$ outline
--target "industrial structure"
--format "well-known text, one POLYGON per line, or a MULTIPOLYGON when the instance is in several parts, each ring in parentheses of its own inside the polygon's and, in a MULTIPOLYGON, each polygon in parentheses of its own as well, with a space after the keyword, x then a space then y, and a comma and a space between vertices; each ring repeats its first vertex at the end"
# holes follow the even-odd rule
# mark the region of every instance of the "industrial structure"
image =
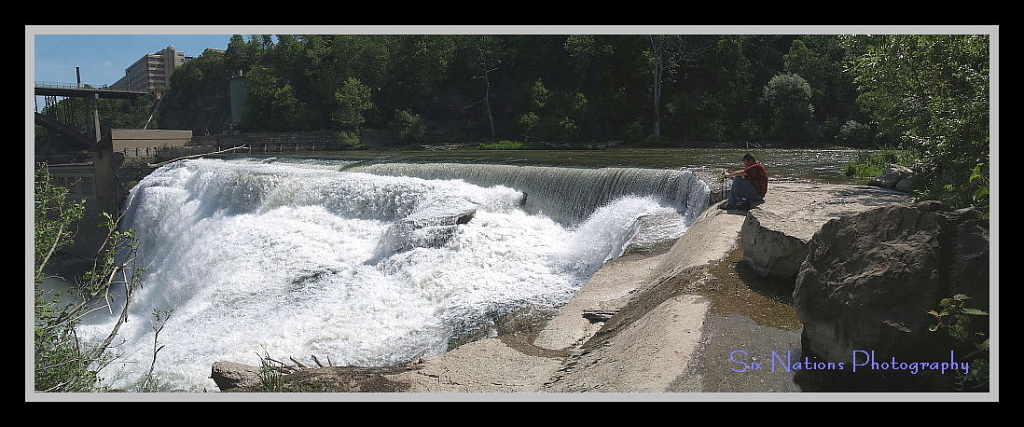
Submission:
POLYGON ((125 69, 125 76, 110 86, 116 89, 153 93, 159 88, 165 88, 169 86, 169 77, 175 69, 193 58, 178 50, 172 45, 162 50, 151 54, 147 54, 125 69))

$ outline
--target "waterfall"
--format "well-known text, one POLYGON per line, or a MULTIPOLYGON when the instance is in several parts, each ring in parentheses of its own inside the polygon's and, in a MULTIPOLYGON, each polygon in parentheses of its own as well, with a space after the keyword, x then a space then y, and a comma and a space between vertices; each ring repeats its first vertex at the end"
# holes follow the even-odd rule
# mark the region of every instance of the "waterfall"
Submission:
MULTIPOLYGON (((351 162, 331 160, 236 159, 187 159, 158 168, 130 191, 123 226, 137 231, 140 244, 137 265, 145 268, 141 287, 133 295, 129 322, 123 326, 111 354, 118 359, 101 373, 104 385, 129 391, 141 383, 153 359, 153 310, 174 310, 158 336, 161 347, 153 371, 163 391, 198 391, 216 388, 209 376, 213 362, 224 360, 257 365, 261 356, 287 361, 288 357, 329 359, 336 365, 386 366, 444 352, 460 344, 497 333, 503 323, 518 316, 549 317, 565 304, 596 270, 638 241, 677 238, 706 205, 708 187, 687 172, 674 170, 553 168, 486 165, 412 165, 382 164, 353 169, 351 162)), ((84 319, 78 333, 85 341, 102 339, 116 320, 104 310, 84 319)))
POLYGON ((524 207, 528 212, 548 215, 565 224, 575 223, 587 217, 596 209, 624 196, 651 196, 667 206, 675 207, 690 223, 707 205, 708 185, 688 171, 661 169, 623 168, 603 168, 597 169, 484 164, 440 163, 423 164, 377 164, 366 167, 365 171, 370 173, 397 176, 410 176, 428 179, 458 179, 482 186, 505 185, 524 192, 527 196, 524 207))

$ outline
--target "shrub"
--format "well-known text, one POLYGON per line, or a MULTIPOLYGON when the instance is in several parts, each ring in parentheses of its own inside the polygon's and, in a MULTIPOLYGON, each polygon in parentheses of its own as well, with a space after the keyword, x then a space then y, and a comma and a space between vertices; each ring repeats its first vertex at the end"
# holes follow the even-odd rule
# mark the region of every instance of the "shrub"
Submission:
POLYGON ((871 125, 862 124, 852 120, 848 120, 840 126, 836 139, 839 144, 851 146, 867 146, 873 141, 871 125))
POLYGON ((518 141, 503 140, 493 143, 482 143, 477 146, 477 149, 484 150, 508 150, 527 149, 528 147, 526 143, 518 141))
POLYGON ((46 392, 79 392, 92 391, 97 388, 97 373, 111 362, 104 354, 122 324, 127 321, 128 303, 141 275, 141 270, 133 267, 137 244, 134 231, 117 232, 117 222, 111 215, 104 213, 108 233, 92 269, 83 275, 82 282, 74 284, 69 290, 70 298, 63 298, 59 292, 47 291, 42 286, 47 265, 56 252, 73 244, 71 226, 84 216, 84 202, 67 200, 67 189, 53 184, 45 164, 36 168, 35 190, 34 337, 34 390, 46 392), (114 284, 125 286, 125 304, 118 321, 105 339, 98 343, 81 343, 75 331, 79 319, 85 314, 106 305, 109 292, 114 284))
POLYGON ((409 111, 410 110, 396 110, 393 118, 390 124, 391 129, 397 134, 403 142, 419 142, 423 139, 427 132, 427 127, 422 117, 409 111))
POLYGON ((844 164, 844 171, 847 177, 867 181, 882 174, 886 166, 890 164, 896 164, 913 168, 915 161, 912 153, 907 151, 893 148, 889 148, 878 151, 874 151, 860 155, 856 161, 844 164))

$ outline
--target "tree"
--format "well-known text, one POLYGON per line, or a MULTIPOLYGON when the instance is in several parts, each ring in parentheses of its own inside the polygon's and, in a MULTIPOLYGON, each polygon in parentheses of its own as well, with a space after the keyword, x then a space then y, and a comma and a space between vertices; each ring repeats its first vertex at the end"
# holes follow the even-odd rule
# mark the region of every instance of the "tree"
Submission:
POLYGON ((811 103, 815 106, 816 124, 830 119, 838 123, 850 120, 857 120, 854 100, 856 96, 852 80, 848 74, 844 72, 846 52, 837 36, 805 35, 793 41, 788 52, 783 55, 785 71, 799 75, 806 80, 812 89, 811 103))
POLYGON ((399 110, 394 113, 393 118, 389 124, 389 128, 396 133, 403 142, 420 142, 426 135, 428 129, 422 118, 418 115, 414 114, 407 110, 399 110))
POLYGON ((228 113, 230 109, 229 78, 231 74, 226 54, 218 51, 208 50, 201 55, 179 66, 169 78, 169 90, 158 102, 156 112, 157 123, 171 129, 191 129, 196 133, 219 132, 224 129, 224 124, 211 122, 218 112, 228 113))
POLYGON ((241 35, 235 34, 230 38, 225 54, 225 66, 231 73, 243 72, 249 68, 251 64, 251 59, 248 54, 245 41, 241 35))
POLYGON ((476 47, 477 51, 477 74, 472 77, 475 80, 479 80, 483 81, 483 94, 479 102, 484 104, 487 121, 489 125, 489 134, 492 138, 496 137, 496 129, 494 119, 494 115, 491 104, 491 78, 490 74, 498 70, 501 63, 500 55, 494 52, 500 51, 500 43, 495 38, 484 36, 478 40, 476 47))
POLYGON ((874 120, 893 135, 907 148, 915 151, 919 158, 917 189, 920 197, 938 199, 956 207, 975 206, 988 209, 989 125, 989 36, 968 34, 964 35, 895 35, 851 37, 846 40, 852 52, 858 53, 851 66, 861 93, 857 103, 873 113, 874 120))
MULTIPOLYGON (((769 116, 769 104, 758 104, 765 83, 781 72, 799 75, 811 86, 814 111, 799 142, 809 141, 816 126, 834 135, 846 121, 869 122, 853 109, 852 74, 841 69, 849 46, 838 42, 841 36, 759 35, 591 35, 460 35, 456 34, 342 35, 319 34, 311 35, 277 35, 233 36, 219 66, 226 69, 217 73, 205 67, 182 71, 180 77, 211 82, 240 71, 248 78, 247 115, 240 131, 291 131, 336 129, 338 102, 335 96, 350 77, 369 87, 374 108, 362 111, 363 126, 386 127, 400 110, 418 116, 449 139, 516 137, 527 126, 539 133, 542 120, 556 120, 552 129, 569 129, 580 140, 638 140, 652 137, 664 139, 735 142, 793 130, 780 127, 782 115, 769 116), (558 117, 530 106, 523 95, 538 80, 552 93, 547 109, 561 109, 583 99, 587 108, 558 117)), ((175 121, 162 116, 159 124, 177 128, 202 119, 193 115, 209 102, 202 89, 188 95, 195 100, 168 104, 173 98, 164 99, 161 109, 173 106, 176 114, 194 117, 175 121)), ((183 87, 207 87, 196 82, 183 87)))
POLYGON ((363 113, 373 108, 373 104, 371 100, 371 92, 369 88, 357 79, 349 77, 345 82, 341 88, 335 92, 335 96, 336 106, 331 116, 332 122, 342 130, 357 130, 365 121, 363 113))
POLYGON ((244 121, 246 131, 256 132, 265 131, 289 131, 300 130, 298 125, 304 114, 305 107, 296 96, 293 88, 290 84, 274 74, 272 70, 266 67, 258 67, 251 69, 247 79, 248 93, 246 100, 246 114, 244 121))
POLYGON ((661 102, 663 75, 665 71, 666 63, 664 41, 665 36, 661 35, 658 36, 650 35, 651 49, 649 53, 652 81, 653 128, 653 140, 661 140, 661 102))
POLYGON ((679 36, 678 75, 667 85, 666 124, 663 129, 667 136, 682 139, 695 139, 703 141, 723 141, 741 139, 761 139, 740 133, 741 122, 757 111, 751 111, 751 105, 756 105, 750 98, 752 79, 749 62, 744 55, 738 39, 734 36, 707 36, 689 35, 679 36))
POLYGON ((605 116, 607 111, 614 111, 611 107, 614 103, 605 82, 611 80, 608 75, 614 71, 607 65, 613 63, 614 48, 605 40, 612 36, 604 36, 584 34, 566 36, 562 44, 567 67, 560 71, 564 78, 578 83, 578 88, 593 100, 590 104, 586 121, 582 124, 584 133, 588 137, 594 139, 601 139, 608 138, 611 133, 611 129, 616 127, 611 120, 620 119, 621 115, 611 115, 605 116))
MULTIPOLYGON (((357 62, 367 70, 354 75, 372 87, 379 88, 384 99, 379 100, 388 111, 408 108, 423 109, 426 103, 447 89, 443 85, 446 79, 455 78, 452 74, 453 61, 466 38, 454 35, 401 35, 403 36, 378 37, 356 36, 362 41, 357 62)), ((468 54, 466 60, 475 57, 468 54)))
POLYGON ((560 141, 571 141, 578 140, 581 136, 580 124, 585 120, 588 102, 586 98, 581 92, 575 91, 568 93, 557 93, 548 89, 539 78, 525 91, 529 106, 523 108, 527 110, 518 118, 517 123, 523 131, 523 136, 528 139, 536 138, 560 141))
POLYGON ((805 142, 811 140, 810 124, 813 113, 813 107, 810 102, 812 95, 811 87, 803 78, 798 75, 790 73, 781 73, 772 78, 765 86, 762 99, 770 108, 772 119, 772 129, 771 134, 777 139, 798 142, 805 142))

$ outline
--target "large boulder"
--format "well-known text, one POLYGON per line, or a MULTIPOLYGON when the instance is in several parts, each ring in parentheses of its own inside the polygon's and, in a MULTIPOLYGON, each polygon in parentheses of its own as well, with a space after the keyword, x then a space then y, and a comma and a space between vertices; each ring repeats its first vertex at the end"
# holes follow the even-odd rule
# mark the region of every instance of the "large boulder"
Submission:
MULTIPOLYGON (((968 306, 988 311, 989 305, 989 225, 978 210, 953 210, 939 202, 931 201, 912 205, 896 205, 874 209, 856 215, 830 220, 809 241, 807 257, 800 267, 793 295, 796 315, 803 324, 803 352, 833 362, 844 362, 849 370, 856 357, 874 355, 876 361, 949 361, 953 350, 958 360, 970 347, 952 340, 946 332, 930 332, 929 325, 935 321, 928 311, 939 309, 940 300, 961 293, 972 297, 968 306)), ((972 328, 987 329, 983 324, 972 323, 972 328)))
POLYGON ((741 240, 745 261, 752 272, 764 278, 793 283, 806 256, 808 243, 812 237, 827 221, 880 207, 909 202, 910 198, 907 194, 872 186, 833 185, 821 183, 796 183, 773 182, 764 202, 748 212, 741 229, 741 240))
POLYGON ((220 390, 227 390, 239 388, 247 388, 261 386, 262 382, 260 374, 260 367, 227 361, 217 361, 212 366, 211 377, 214 381, 220 390))
POLYGON ((895 164, 888 164, 883 170, 882 174, 870 180, 868 184, 885 188, 894 189, 900 191, 907 191, 911 188, 915 174, 911 168, 895 164))

